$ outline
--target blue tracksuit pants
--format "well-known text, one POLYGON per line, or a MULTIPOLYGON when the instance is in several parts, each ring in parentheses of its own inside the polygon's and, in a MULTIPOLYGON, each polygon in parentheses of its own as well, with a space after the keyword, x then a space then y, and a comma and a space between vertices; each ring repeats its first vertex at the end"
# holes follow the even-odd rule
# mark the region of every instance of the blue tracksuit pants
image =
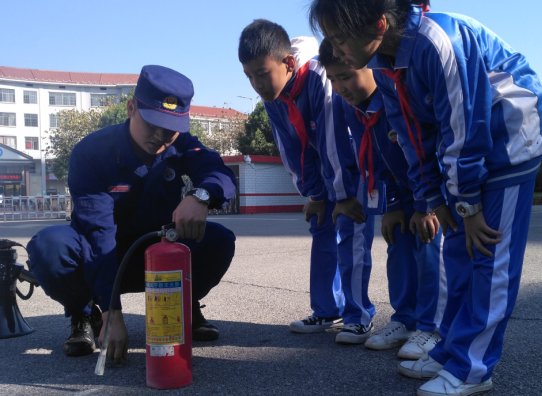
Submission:
POLYGON ((309 230, 312 236, 311 254, 310 261, 310 304, 314 315, 322 317, 337 317, 341 316, 344 304, 344 299, 337 262, 337 237, 336 228, 332 220, 332 212, 334 207, 334 203, 326 200, 326 210, 323 225, 317 226, 317 217, 313 216, 310 220, 310 226, 309 230))
MULTIPOLYGON (((494 257, 486 257, 474 249, 475 258, 471 260, 466 252, 464 226, 461 218, 452 211, 458 224, 458 231, 449 230, 445 238, 443 254, 448 283, 448 300, 441 325, 442 341, 429 353, 435 360, 444 365, 444 369, 460 379, 469 383, 479 383, 491 377, 494 368, 501 356, 506 326, 515 304, 519 288, 524 254, 526 246, 532 203, 534 184, 534 177, 531 181, 497 190, 487 190, 483 192, 483 215, 488 226, 501 232, 501 241, 496 245, 488 245, 494 257)), ((455 202, 453 197, 449 197, 449 206, 454 208, 455 202)))
POLYGON ((337 219, 338 245, 339 267, 341 275, 341 282, 345 299, 345 304, 342 316, 345 324, 355 323, 368 326, 377 311, 372 303, 368 295, 368 289, 372 265, 371 251, 374 234, 374 215, 367 216, 366 222, 359 224, 356 223, 346 216, 340 215, 337 219))
MULTIPOLYGON (((438 298, 445 299, 446 293, 439 290, 441 273, 440 268, 441 261, 440 257, 442 238, 442 234, 440 230, 432 242, 427 244, 423 243, 417 235, 412 234, 407 226, 403 234, 398 225, 394 231, 395 243, 387 247, 387 274, 390 303, 394 311, 391 317, 392 321, 403 323, 408 330, 434 331, 439 326, 441 313, 439 309, 443 304, 438 298)), ((407 224, 414 211, 412 205, 405 205, 403 210, 407 224)))

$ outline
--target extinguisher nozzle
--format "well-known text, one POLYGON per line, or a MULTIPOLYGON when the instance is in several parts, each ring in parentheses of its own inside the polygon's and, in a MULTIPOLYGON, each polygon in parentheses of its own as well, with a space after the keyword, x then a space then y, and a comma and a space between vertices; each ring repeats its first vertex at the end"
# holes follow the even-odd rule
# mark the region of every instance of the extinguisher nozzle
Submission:
POLYGON ((106 362, 107 352, 107 347, 105 347, 101 349, 95 369, 95 374, 99 376, 103 376, 106 362))

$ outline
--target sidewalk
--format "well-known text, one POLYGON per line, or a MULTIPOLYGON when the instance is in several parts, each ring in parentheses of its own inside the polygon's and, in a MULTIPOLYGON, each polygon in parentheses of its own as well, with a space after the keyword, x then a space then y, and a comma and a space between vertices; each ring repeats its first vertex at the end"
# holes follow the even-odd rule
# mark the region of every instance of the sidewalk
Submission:
MULTIPOLYGON (((122 296, 130 338, 129 363, 124 368, 107 368, 103 377, 93 375, 98 353, 82 358, 66 358, 62 352, 62 344, 69 331, 69 321, 63 317, 61 307, 45 296, 39 287, 29 301, 18 300, 19 309, 35 332, 26 336, 0 340, 0 395, 136 395, 159 394, 206 395, 413 395, 422 382, 400 376, 397 372, 396 350, 377 352, 368 350, 361 346, 343 346, 334 343, 334 334, 299 335, 290 333, 287 328, 289 322, 309 314, 308 278, 310 238, 307 224, 300 213, 292 214, 220 216, 211 218, 233 229, 238 237, 236 255, 229 271, 221 283, 204 300, 203 314, 220 328, 221 336, 217 343, 195 343, 193 350, 193 384, 186 388, 172 391, 153 391, 145 387, 145 346, 144 301, 142 293, 122 296)), ((541 332, 542 310, 542 272, 539 267, 542 254, 542 207, 536 206, 534 210, 520 293, 507 333, 503 357, 495 372, 493 395, 542 395, 542 341, 541 332)), ((377 328, 385 324, 391 312, 388 302, 385 269, 385 242, 378 234, 373 245, 373 266, 370 295, 378 310, 374 323, 377 328)), ((0 223, 0 237, 14 240, 25 244, 36 230, 50 224, 66 224, 64 220, 0 223)), ((26 261, 25 252, 20 252, 19 263, 26 261)), ((23 293, 28 289, 26 284, 17 284, 23 293)))

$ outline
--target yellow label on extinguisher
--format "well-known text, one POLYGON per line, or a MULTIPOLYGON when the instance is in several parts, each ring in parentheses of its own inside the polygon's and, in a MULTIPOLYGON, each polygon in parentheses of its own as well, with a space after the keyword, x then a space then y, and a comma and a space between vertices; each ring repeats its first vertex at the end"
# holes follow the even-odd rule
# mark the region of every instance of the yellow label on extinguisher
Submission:
POLYGON ((145 271, 146 322, 146 345, 184 344, 184 340, 183 299, 182 301, 183 292, 182 271, 145 271))

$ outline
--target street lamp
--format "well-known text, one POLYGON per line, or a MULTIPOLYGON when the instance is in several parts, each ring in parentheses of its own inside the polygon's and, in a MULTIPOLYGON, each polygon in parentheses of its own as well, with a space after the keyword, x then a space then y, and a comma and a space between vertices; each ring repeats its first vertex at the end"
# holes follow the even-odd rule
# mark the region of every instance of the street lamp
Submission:
POLYGON ((251 113, 254 112, 255 106, 254 102, 254 98, 245 96, 238 95, 237 97, 240 98, 248 100, 250 100, 251 104, 251 113))

